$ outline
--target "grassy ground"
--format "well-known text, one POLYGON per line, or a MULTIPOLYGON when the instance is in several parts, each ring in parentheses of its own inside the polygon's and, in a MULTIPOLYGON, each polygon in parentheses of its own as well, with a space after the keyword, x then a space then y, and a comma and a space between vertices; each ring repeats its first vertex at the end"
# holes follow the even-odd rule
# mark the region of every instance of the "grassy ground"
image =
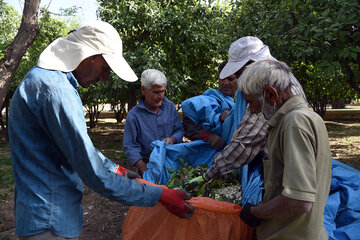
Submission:
MULTIPOLYGON (((121 227, 129 207, 109 200, 95 193, 86 187, 83 201, 84 214, 85 222, 81 239, 121 239, 121 227)), ((328 122, 326 124, 329 134, 329 139, 332 153, 332 157, 353 167, 360 170, 360 158, 359 154, 360 146, 360 123, 354 122, 328 122)), ((3 135, 0 138, 0 240, 11 239, 16 239, 14 232, 13 199, 13 179, 11 165, 10 161, 9 146, 5 141, 3 135)), ((96 148, 113 161, 127 167, 127 165, 122 148, 123 124, 118 124, 112 119, 100 119, 99 125, 94 129, 89 129, 89 134, 93 141, 96 148)))

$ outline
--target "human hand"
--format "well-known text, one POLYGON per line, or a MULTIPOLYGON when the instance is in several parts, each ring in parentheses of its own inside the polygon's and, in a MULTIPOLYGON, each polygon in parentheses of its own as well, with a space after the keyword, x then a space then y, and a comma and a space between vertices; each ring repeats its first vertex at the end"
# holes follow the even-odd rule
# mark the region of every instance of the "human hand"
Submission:
POLYGON ((184 183, 184 188, 187 190, 191 189, 205 182, 207 182, 210 180, 206 177, 205 173, 200 176, 193 178, 189 180, 184 183))
POLYGON ((263 220, 257 217, 251 213, 251 207, 255 206, 250 203, 246 203, 243 207, 241 213, 240 211, 240 216, 241 220, 245 222, 248 225, 252 227, 256 227, 260 225, 262 221, 263 220))
POLYGON ((208 137, 207 141, 211 147, 216 148, 214 149, 219 150, 226 146, 226 144, 222 139, 221 137, 213 133, 210 133, 209 137, 208 137))
POLYGON ((176 138, 172 136, 173 137, 169 137, 162 140, 166 142, 164 143, 168 145, 175 144, 177 142, 176 138))
POLYGON ((227 117, 230 111, 229 110, 225 110, 221 113, 220 118, 220 122, 223 123, 227 117))
POLYGON ((143 174, 147 169, 147 166, 144 160, 141 159, 139 160, 135 163, 135 167, 138 169, 142 176, 143 174))
POLYGON ((180 190, 170 189, 163 189, 162 195, 161 196, 159 202, 161 202, 168 211, 173 214, 181 218, 187 218, 191 217, 194 209, 194 207, 184 202, 185 199, 189 199, 188 195, 184 192, 180 190))
POLYGON ((113 171, 115 172, 115 173, 128 178, 130 179, 141 178, 141 177, 138 173, 131 171, 128 169, 124 168, 119 165, 117 165, 113 171))
POLYGON ((205 174, 206 173, 202 174, 202 175, 189 180, 187 183, 190 184, 197 185, 201 183, 207 181, 205 182, 210 181, 206 178, 205 174))

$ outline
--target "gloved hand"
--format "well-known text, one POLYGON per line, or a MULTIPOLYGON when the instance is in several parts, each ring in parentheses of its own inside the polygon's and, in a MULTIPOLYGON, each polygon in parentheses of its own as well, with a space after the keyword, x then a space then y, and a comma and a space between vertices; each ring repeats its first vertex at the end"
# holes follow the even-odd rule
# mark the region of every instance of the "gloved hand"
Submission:
POLYGON ((113 171, 114 173, 115 171, 115 173, 128 178, 130 179, 141 178, 141 177, 138 173, 134 172, 122 167, 119 165, 117 165, 113 171))
POLYGON ((177 142, 176 138, 172 136, 173 137, 169 137, 162 140, 166 142, 164 143, 168 145, 175 144, 177 142))
POLYGON ((250 203, 246 203, 243 207, 242 211, 240 213, 240 218, 248 225, 252 227, 256 227, 259 226, 262 221, 263 220, 257 217, 251 213, 250 208, 255 205, 253 205, 250 203))
POLYGON ((211 147, 216 148, 214 149, 219 150, 225 147, 226 145, 226 144, 222 139, 221 137, 213 133, 209 133, 211 134, 209 135, 207 141, 211 147))
POLYGON ((210 180, 206 177, 205 173, 200 176, 193 178, 189 180, 184 183, 184 188, 189 191, 191 189, 195 188, 196 186, 205 182, 207 182, 210 180))
POLYGON ((223 123, 227 117, 230 111, 229 110, 225 110, 221 113, 220 118, 220 122, 223 123))
POLYGON ((184 199, 189 199, 188 195, 184 192, 180 190, 170 189, 163 189, 162 195, 161 196, 159 202, 161 202, 168 211, 173 214, 181 218, 187 218, 191 217, 194 209, 194 207, 184 202, 184 199))
POLYGON ((189 180, 188 182, 187 180, 187 184, 198 185, 201 183, 209 181, 210 180, 206 177, 205 173, 203 174, 202 175, 189 180))

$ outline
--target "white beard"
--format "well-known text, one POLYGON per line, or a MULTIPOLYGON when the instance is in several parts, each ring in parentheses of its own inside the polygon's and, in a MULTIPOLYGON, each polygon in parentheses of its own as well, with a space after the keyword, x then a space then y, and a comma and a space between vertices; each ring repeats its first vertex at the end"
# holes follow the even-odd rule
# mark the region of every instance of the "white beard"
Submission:
POLYGON ((262 110, 263 115, 265 120, 268 121, 272 118, 271 117, 275 114, 275 105, 272 105, 265 101, 263 101, 262 110))

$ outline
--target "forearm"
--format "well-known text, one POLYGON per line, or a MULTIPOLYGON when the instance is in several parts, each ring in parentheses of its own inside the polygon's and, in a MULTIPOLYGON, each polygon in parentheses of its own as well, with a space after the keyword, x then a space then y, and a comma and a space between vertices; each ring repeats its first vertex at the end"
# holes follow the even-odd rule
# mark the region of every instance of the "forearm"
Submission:
POLYGON ((191 140, 199 140, 200 138, 201 133, 203 129, 201 126, 195 123, 189 118, 186 116, 185 115, 182 123, 185 131, 185 137, 189 138, 191 140))
POLYGON ((214 158, 213 165, 208 171, 207 174, 210 178, 217 177, 220 175, 225 174, 233 170, 241 167, 246 164, 250 163, 259 153, 265 149, 266 139, 266 132, 267 126, 256 115, 252 115, 248 111, 242 122, 234 132, 230 144, 226 146, 222 152, 217 154, 214 158))
POLYGON ((312 206, 312 202, 303 201, 290 198, 284 196, 281 194, 276 197, 268 202, 264 203, 260 203, 258 206, 251 207, 251 213, 257 217, 261 219, 272 218, 280 218, 289 217, 297 214, 306 213, 310 211, 312 206))

